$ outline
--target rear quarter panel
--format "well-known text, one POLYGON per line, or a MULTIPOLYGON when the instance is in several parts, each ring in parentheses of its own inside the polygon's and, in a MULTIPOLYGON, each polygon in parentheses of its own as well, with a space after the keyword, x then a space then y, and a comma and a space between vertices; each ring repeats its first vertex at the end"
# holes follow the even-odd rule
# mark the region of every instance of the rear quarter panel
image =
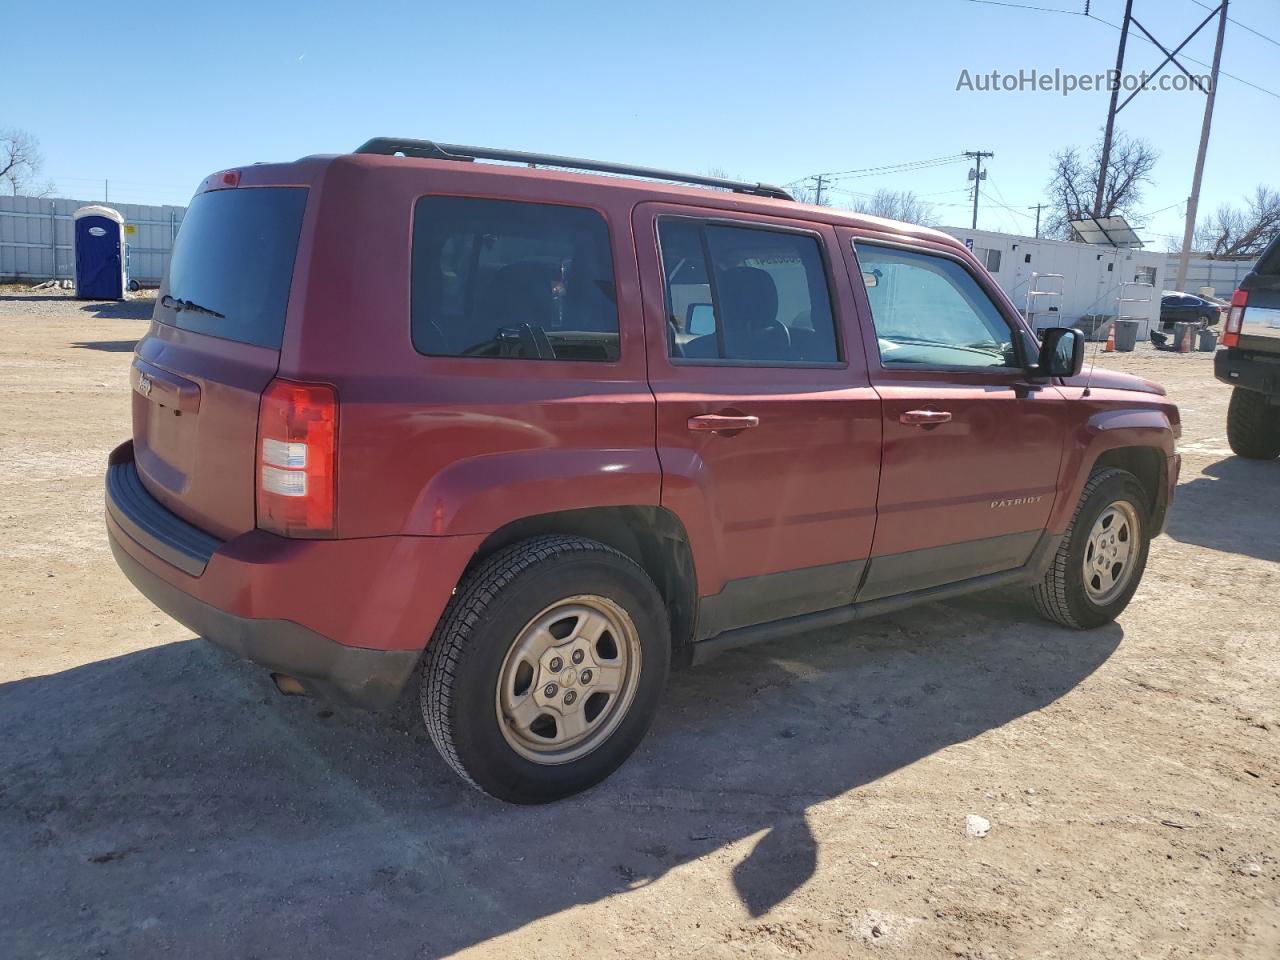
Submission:
POLYGON ((339 393, 338 533, 342 537, 487 533, 526 515, 590 506, 658 504, 661 478, 654 443, 654 399, 647 385, 637 269, 630 241, 629 200, 617 191, 587 191, 560 183, 504 176, 500 167, 456 163, 408 164, 393 157, 337 157, 328 168, 305 297, 305 325, 288 328, 278 375, 331 383, 339 393), (598 211, 610 227, 621 337, 617 363, 428 357, 414 350, 410 325, 410 263, 414 205, 419 197, 434 193, 586 206, 598 211))

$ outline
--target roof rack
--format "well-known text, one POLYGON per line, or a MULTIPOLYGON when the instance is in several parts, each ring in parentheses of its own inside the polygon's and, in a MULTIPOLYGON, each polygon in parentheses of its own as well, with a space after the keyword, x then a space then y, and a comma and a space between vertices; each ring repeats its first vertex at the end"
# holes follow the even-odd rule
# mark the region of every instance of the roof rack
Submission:
POLYGON ((567 168, 720 188, 739 193, 792 201, 792 196, 781 188, 761 183, 753 183, 708 176, 678 173, 669 171, 562 156, 441 143, 425 140, 375 137, 362 145, 354 152, 360 154, 400 155, 419 158, 462 161, 489 160, 567 168))

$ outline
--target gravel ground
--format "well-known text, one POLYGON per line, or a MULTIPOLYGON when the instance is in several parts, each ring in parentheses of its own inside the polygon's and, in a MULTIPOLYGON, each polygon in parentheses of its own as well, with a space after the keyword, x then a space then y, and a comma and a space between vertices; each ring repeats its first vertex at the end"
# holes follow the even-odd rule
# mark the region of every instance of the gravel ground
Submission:
POLYGON ((874 956, 897 958, 1280 957, 1280 663, 1275 652, 1280 573, 1280 466, 1232 458, 1224 438, 1227 389, 1212 380, 1210 355, 1110 354, 1101 362, 1160 380, 1183 407, 1185 469, 1167 534, 1154 544, 1144 586, 1117 625, 1084 634, 1041 623, 1018 592, 974 597, 728 654, 708 666, 676 675, 653 733, 619 774, 587 795, 541 809, 489 802, 457 781, 420 732, 374 716, 275 695, 260 671, 227 658, 154 610, 115 570, 101 528, 101 478, 108 450, 129 434, 127 370, 132 343, 145 332, 151 301, 100 304, 0 288, 0 861, 0 954, 16 957, 436 957, 727 957, 874 956), (968 815, 990 821, 986 837, 966 834, 968 815))

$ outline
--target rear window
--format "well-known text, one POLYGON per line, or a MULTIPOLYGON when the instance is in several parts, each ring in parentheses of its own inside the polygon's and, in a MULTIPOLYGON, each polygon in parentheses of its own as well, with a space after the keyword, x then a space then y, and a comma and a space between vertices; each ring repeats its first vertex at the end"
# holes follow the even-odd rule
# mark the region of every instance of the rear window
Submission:
POLYGON ((618 320, 608 226, 596 211, 577 207, 457 197, 422 197, 415 205, 412 276, 412 340, 419 353, 436 356, 612 362, 619 357, 618 320))
POLYGON ((307 189, 298 187, 265 187, 221 190, 196 195, 183 218, 168 271, 168 294, 177 300, 188 301, 201 309, 176 310, 166 322, 185 330, 274 349, 280 348, 307 189))

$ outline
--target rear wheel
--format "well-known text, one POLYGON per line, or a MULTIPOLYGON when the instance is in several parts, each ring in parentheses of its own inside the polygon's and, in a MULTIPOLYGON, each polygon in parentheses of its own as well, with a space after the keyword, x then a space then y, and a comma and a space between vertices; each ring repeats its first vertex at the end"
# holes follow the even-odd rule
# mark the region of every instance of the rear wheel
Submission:
POLYGON ((1230 400, 1227 422, 1228 442, 1233 452, 1242 457, 1253 459, 1271 460, 1280 455, 1280 407, 1272 406, 1267 395, 1235 386, 1230 400))
POLYGON ((1148 553, 1146 522, 1148 515, 1146 492, 1135 476, 1117 468, 1101 468, 1090 475, 1074 517, 1044 578, 1033 590, 1038 609, 1047 618, 1074 629, 1090 629, 1110 622, 1127 606, 1141 579, 1148 553))
POLYGON ((598 542, 575 537, 542 536, 508 546, 482 563, 457 589, 427 649, 420 699, 424 720, 435 745, 456 772, 485 793, 515 803, 541 803, 565 797, 597 783, 619 766, 639 744, 654 717, 671 662, 669 629, 661 597, 644 571, 626 556, 598 542))

